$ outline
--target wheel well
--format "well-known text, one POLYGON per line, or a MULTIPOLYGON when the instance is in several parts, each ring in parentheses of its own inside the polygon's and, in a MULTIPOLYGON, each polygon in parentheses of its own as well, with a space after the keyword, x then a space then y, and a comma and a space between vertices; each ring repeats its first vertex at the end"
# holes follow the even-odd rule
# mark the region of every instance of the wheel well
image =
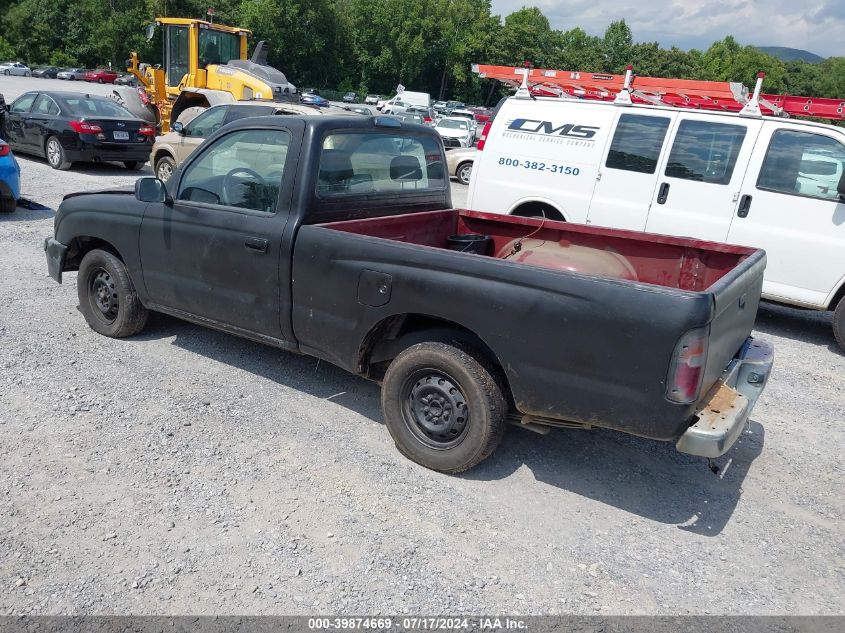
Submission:
POLYGON ((92 250, 99 249, 110 252, 123 262, 123 259, 115 247, 106 241, 99 238, 85 236, 81 236, 72 239, 68 246, 68 250, 64 266, 63 271, 71 271, 78 270, 80 264, 85 255, 92 250))
POLYGON ((174 159, 173 155, 167 150, 162 149, 155 153, 153 158, 152 165, 153 169, 155 169, 155 165, 160 159, 164 157, 168 157, 174 159))
POLYGON ((386 318, 373 327, 365 338, 359 351, 359 370, 370 379, 381 380, 390 362, 402 351, 415 344, 425 342, 459 343, 463 346, 471 349, 491 365, 506 392, 508 399, 512 402, 509 383, 501 363, 494 351, 473 331, 457 323, 435 317, 417 314, 404 314, 386 318))
POLYGON ((829 310, 835 310, 841 301, 845 300, 845 282, 836 293, 830 305, 829 310))
POLYGON ((522 217, 541 217, 545 216, 548 219, 560 221, 565 221, 565 219, 560 211, 553 206, 549 204, 537 201, 530 201, 522 204, 512 211, 511 215, 522 217))

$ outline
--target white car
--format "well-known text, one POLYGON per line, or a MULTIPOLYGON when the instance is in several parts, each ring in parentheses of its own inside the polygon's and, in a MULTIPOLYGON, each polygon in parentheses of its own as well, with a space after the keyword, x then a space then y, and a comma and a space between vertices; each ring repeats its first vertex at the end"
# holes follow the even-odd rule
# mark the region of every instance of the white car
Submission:
POLYGON ((7 62, 0 65, 0 73, 7 76, 12 75, 31 77, 31 71, 29 67, 20 62, 7 62))
POLYGON ((84 80, 86 71, 86 69, 82 68, 70 68, 57 74, 57 78, 61 80, 84 80))
POLYGON ((443 117, 436 122, 435 128, 443 139, 444 147, 449 148, 461 148, 472 147, 474 140, 474 131, 468 121, 462 117, 443 117))
POLYGON ((380 109, 385 114, 395 114, 404 113, 411 105, 411 104, 398 98, 394 98, 383 103, 380 109))
POLYGON ((621 105, 605 102, 524 95, 504 99, 482 137, 468 193, 467 208, 522 216, 536 216, 606 227, 682 236, 762 248, 768 255, 762 291, 766 300, 810 309, 834 311, 834 335, 845 350, 845 156, 845 128, 805 120, 726 111, 690 109, 661 105, 621 105))

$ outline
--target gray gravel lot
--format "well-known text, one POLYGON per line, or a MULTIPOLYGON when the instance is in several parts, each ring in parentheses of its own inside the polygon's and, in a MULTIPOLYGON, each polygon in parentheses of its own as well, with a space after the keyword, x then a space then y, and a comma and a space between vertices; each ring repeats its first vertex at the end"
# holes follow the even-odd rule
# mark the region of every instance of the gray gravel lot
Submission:
MULTIPOLYGON (((109 340, 90 331, 77 309, 74 273, 60 286, 48 278, 41 243, 51 233, 54 210, 65 193, 133 183, 138 174, 104 164, 55 173, 41 160, 21 158, 24 196, 47 206, 0 217, 0 614, 162 613, 279 614, 325 613, 838 614, 845 612, 845 534, 842 467, 845 357, 835 349, 828 316, 769 306, 760 311, 756 333, 775 341, 776 370, 754 413, 752 426, 712 474, 704 461, 678 454, 672 446, 602 431, 558 431, 543 437, 512 428, 499 451, 478 468, 460 477, 441 476, 406 461, 394 448, 379 412, 378 387, 330 366, 156 314, 144 334, 128 340, 109 340)), ((465 201, 466 189, 454 184, 456 206, 465 201)))

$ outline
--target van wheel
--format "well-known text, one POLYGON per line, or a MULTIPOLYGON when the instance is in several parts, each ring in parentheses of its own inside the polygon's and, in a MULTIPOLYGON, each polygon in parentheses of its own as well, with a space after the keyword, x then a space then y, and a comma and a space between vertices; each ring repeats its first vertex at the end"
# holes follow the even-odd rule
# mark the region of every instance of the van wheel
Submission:
POLYGON ((89 326, 95 331, 108 337, 119 338, 131 336, 144 329, 148 316, 148 311, 141 303, 124 263, 110 252, 95 248, 84 256, 80 265, 77 280, 77 289, 80 308, 89 326))
POLYGON ((553 207, 543 203, 536 202, 524 204, 512 212, 512 216, 525 217, 544 217, 549 220, 562 221, 566 221, 561 213, 553 207))
POLYGON ((456 171, 456 175, 458 180, 461 184, 468 185, 470 181, 473 166, 473 162, 467 162, 460 165, 456 171))
POLYGON ((833 317, 833 329, 835 340, 843 351, 845 351, 845 297, 839 301, 833 317))
POLYGON ((409 459, 427 468, 444 473, 454 474, 468 470, 492 454, 502 439, 506 423, 507 403, 501 387, 486 364, 463 349, 444 343, 427 342, 412 346, 399 354, 388 367, 382 386, 382 407, 388 429, 399 451, 409 459))

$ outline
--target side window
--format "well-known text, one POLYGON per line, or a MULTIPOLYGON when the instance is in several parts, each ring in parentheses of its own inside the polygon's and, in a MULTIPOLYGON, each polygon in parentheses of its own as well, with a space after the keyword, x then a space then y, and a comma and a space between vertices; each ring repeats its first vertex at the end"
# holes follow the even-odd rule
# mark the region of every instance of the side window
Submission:
POLYGON ((59 114, 59 109, 55 102, 49 97, 42 94, 36 100, 32 112, 37 114, 54 116, 59 114))
POLYGON ((206 138, 222 127, 227 110, 227 106, 218 106, 209 109, 196 117, 185 127, 185 135, 193 137, 206 138))
POLYGON ((627 114, 623 114, 620 118, 613 138, 606 163, 606 167, 642 173, 653 174, 656 170, 661 150, 670 122, 670 118, 627 114))
POLYGON ((319 167, 317 193, 322 197, 415 190, 444 190, 448 182, 439 144, 436 139, 429 137, 400 136, 388 133, 338 133, 328 135, 324 140, 319 167))
POLYGON ((834 139, 818 134, 781 129, 775 132, 770 143, 757 182, 757 188, 783 193, 794 194, 829 200, 839 200, 837 188, 845 163, 845 146, 834 139))
POLYGON ((37 95, 36 93, 30 93, 22 96, 11 104, 10 111, 16 113, 28 113, 37 95))
POLYGON ((199 202, 267 212, 274 212, 279 194, 291 135, 283 130, 240 130, 226 135, 205 148, 200 157, 189 165, 181 179, 176 200, 199 202))
POLYGON ((726 185, 730 182, 741 147, 747 131, 745 126, 693 120, 685 120, 680 123, 673 145, 665 172, 665 176, 714 184, 726 185))

